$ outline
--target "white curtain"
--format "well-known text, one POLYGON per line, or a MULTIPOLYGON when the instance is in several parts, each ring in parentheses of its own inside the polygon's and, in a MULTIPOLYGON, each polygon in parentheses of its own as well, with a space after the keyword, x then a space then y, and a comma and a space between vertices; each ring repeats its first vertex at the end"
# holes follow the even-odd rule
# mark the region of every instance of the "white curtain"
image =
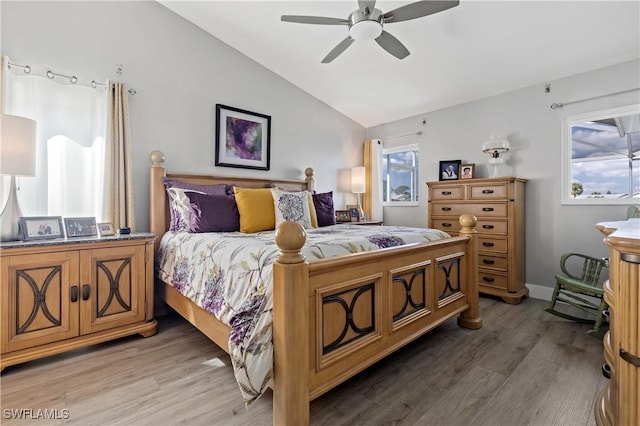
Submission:
POLYGON ((363 198, 363 207, 366 213, 370 214, 372 221, 383 221, 383 203, 382 180, 382 160, 383 144, 381 140, 377 139, 365 141, 364 150, 364 162, 366 174, 366 191, 363 198))
POLYGON ((104 86, 91 87, 89 80, 79 75, 77 84, 71 84, 68 78, 56 76, 52 79, 46 77, 47 68, 39 68, 33 66, 30 74, 17 67, 8 68, 9 58, 5 56, 3 60, 2 84, 3 92, 3 113, 26 117, 35 120, 37 125, 36 162, 36 177, 19 177, 19 203, 27 216, 60 216, 71 217, 86 216, 95 217, 98 222, 103 221, 105 207, 103 199, 105 181, 104 177, 106 116, 106 91, 104 86))

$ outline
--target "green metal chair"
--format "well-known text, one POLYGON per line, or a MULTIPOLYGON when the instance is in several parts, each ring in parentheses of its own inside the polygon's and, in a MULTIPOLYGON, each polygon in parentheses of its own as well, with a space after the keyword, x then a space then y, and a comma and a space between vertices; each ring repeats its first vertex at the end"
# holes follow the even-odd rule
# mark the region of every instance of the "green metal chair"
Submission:
POLYGON ((545 311, 563 318, 583 323, 594 323, 593 329, 589 330, 588 334, 598 337, 602 335, 600 331, 603 320, 603 312, 609 307, 604 300, 604 291, 600 282, 600 276, 603 269, 608 266, 606 260, 578 253, 568 253, 561 256, 560 264, 563 274, 555 274, 556 284, 550 304, 545 311), (569 305, 587 314, 586 318, 569 313, 565 304, 569 305), (581 296, 589 296, 597 301, 589 300, 581 296))

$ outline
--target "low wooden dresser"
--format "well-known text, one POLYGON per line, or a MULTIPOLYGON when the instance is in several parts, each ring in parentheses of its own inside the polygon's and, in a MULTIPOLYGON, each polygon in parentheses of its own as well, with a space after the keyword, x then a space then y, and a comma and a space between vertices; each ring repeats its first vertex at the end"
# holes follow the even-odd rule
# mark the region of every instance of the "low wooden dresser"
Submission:
POLYGON ((156 333, 157 322, 153 317, 153 252, 154 234, 132 234, 125 236, 115 236, 96 238, 76 238, 3 243, 0 249, 0 321, 0 371, 8 366, 137 333, 147 337, 156 333))
POLYGON ((611 379, 598 396, 594 409, 597 425, 640 425, 640 219, 631 219, 627 221, 598 223, 595 227, 606 236, 604 241, 609 247, 609 280, 604 284, 605 300, 609 306, 610 327, 603 340, 605 365, 602 372, 611 379))
POLYGON ((513 177, 501 177, 427 182, 428 188, 428 227, 442 230, 452 235, 458 235, 460 228, 458 219, 461 214, 468 213, 475 215, 479 219, 476 228, 478 235, 478 276, 480 293, 498 296, 508 303, 517 304, 529 294, 525 282, 525 179, 513 177))

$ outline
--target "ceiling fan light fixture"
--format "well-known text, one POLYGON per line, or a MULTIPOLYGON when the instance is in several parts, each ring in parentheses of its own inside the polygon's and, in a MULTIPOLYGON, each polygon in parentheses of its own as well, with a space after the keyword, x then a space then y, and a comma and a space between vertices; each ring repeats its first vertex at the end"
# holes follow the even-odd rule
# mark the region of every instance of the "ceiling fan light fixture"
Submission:
POLYGON ((368 41, 373 40, 380 36, 382 32, 382 26, 379 22, 372 20, 363 20, 352 25, 349 29, 349 33, 350 37, 357 41, 368 41))

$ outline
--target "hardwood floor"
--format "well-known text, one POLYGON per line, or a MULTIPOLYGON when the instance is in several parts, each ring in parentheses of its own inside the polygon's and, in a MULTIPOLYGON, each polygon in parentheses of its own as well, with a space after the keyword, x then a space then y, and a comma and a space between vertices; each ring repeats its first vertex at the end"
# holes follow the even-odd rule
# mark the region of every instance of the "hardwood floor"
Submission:
MULTIPOLYGON (((595 397, 606 381, 601 374, 603 359, 602 342, 586 334, 589 326, 566 321, 543 312, 546 301, 526 299, 519 305, 511 305, 482 296, 480 305, 485 327, 476 331, 459 328, 452 320, 314 401, 311 406, 311 424, 319 425, 594 425, 593 408, 595 397)), ((269 393, 245 410, 226 354, 178 316, 159 319, 159 334, 149 338, 134 336, 76 351, 6 368, 1 377, 2 425, 51 424, 98 425, 271 425, 271 397, 269 393), (32 409, 31 419, 15 420, 13 410, 32 409), (59 419, 34 420, 45 408, 59 419)))

